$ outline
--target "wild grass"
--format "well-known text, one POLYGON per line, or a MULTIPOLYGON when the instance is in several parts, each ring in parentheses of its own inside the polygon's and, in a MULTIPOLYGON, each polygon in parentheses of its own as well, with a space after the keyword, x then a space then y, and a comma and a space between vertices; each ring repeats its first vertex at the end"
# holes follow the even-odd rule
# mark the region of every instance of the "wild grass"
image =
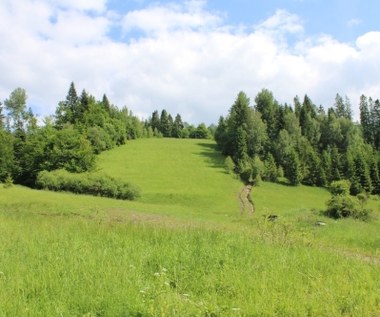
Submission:
POLYGON ((374 210, 374 218, 369 222, 347 219, 337 221, 323 217, 319 212, 329 197, 328 192, 322 189, 302 186, 294 187, 265 183, 253 189, 252 194, 257 210, 251 219, 246 215, 240 216, 239 193, 243 185, 224 171, 224 158, 217 152, 213 141, 152 139, 129 142, 126 146, 102 154, 99 159, 99 170, 141 187, 141 199, 133 202, 97 197, 33 190, 17 186, 5 189, 0 185, 0 316, 377 316, 380 310, 379 201, 372 199, 369 204, 374 210), (264 217, 270 214, 278 215, 277 221, 271 222, 264 217), (327 226, 315 226, 317 220, 323 220, 327 226))
POLYGON ((0 315, 31 316, 261 316, 372 316, 380 309, 380 297, 378 291, 380 283, 379 266, 312 248, 287 238, 279 241, 244 233, 195 228, 173 228, 89 218, 1 212, 0 300, 0 315))

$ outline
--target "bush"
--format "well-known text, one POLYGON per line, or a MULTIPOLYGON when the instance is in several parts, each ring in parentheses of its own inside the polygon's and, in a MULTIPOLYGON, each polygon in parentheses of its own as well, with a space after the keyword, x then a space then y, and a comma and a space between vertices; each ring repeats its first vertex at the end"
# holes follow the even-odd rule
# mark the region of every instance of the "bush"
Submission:
POLYGON ((358 198, 347 195, 333 195, 327 203, 327 209, 325 212, 326 215, 335 219, 351 217, 357 219, 368 220, 370 216, 371 210, 364 208, 364 202, 358 198))
POLYGON ((4 188, 11 188, 13 185, 13 179, 10 174, 6 177, 6 178, 3 185, 4 188))
POLYGON ((229 174, 234 174, 235 165, 231 157, 229 156, 227 156, 224 162, 226 172, 229 174))
POLYGON ((87 194, 97 196, 107 197, 126 200, 134 200, 141 196, 138 189, 129 183, 114 178, 107 175, 86 173, 79 174, 75 174, 68 172, 65 170, 56 170, 51 172, 43 171, 38 174, 36 185, 40 188, 56 191, 67 191, 79 194, 87 194))
POLYGON ((347 195, 350 193, 350 189, 351 185, 350 181, 346 180, 342 180, 338 181, 333 181, 330 185, 329 190, 333 196, 340 195, 347 195))

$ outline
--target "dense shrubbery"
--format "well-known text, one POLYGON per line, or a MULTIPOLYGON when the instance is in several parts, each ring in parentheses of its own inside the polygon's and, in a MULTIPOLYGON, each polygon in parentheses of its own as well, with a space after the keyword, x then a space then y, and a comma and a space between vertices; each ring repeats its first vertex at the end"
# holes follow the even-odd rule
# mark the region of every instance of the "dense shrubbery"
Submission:
POLYGON ((37 186, 42 189, 46 189, 56 191, 67 191, 80 194, 86 194, 114 198, 118 199, 133 200, 137 199, 140 195, 140 193, 138 189, 130 184, 121 180, 116 179, 107 175, 86 173, 78 174, 69 173, 65 170, 56 170, 51 172, 43 171, 38 174, 37 181, 37 186))
POLYGON ((349 195, 350 186, 350 182, 346 180, 342 180, 340 181, 336 181, 331 183, 330 190, 332 196, 327 203, 327 209, 325 212, 326 215, 335 219, 351 217, 357 219, 368 220, 370 215, 371 210, 365 208, 366 198, 367 198, 366 194, 360 194, 355 197, 349 195))

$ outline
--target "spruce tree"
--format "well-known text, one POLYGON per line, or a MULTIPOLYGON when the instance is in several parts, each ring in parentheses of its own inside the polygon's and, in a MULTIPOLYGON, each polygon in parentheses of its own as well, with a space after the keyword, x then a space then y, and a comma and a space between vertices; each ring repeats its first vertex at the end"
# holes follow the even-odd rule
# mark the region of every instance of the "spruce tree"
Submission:
POLYGON ((174 120, 172 132, 172 137, 179 138, 183 137, 182 136, 182 131, 184 127, 184 125, 181 118, 180 114, 177 114, 174 120))
POLYGON ((1 101, 0 102, 0 131, 5 129, 5 115, 3 113, 3 107, 1 101))
POLYGON ((160 119, 159 114, 157 110, 155 110, 152 114, 152 116, 150 120, 150 126, 151 126, 153 131, 161 132, 160 127, 160 119))
POLYGON ((301 166, 297 152, 293 149, 286 155, 285 161, 284 172, 285 177, 289 180, 289 181, 291 185, 298 185, 300 182, 302 178, 301 171, 301 166))
POLYGON ((378 98, 374 103, 371 114, 372 123, 373 135, 373 143, 374 147, 376 150, 380 150, 380 102, 378 98))
POLYGON ((379 152, 376 152, 371 156, 370 161, 369 169, 370 171, 370 175, 372 186, 372 193, 376 195, 380 194, 380 174, 379 170, 380 154, 379 152))
POLYGON ((367 98, 364 94, 360 98, 360 103, 359 107, 360 111, 360 122, 362 130, 364 141, 369 144, 373 144, 373 132, 371 124, 371 114, 370 112, 368 103, 367 98))
POLYGON ((355 175, 355 179, 359 182, 361 190, 363 190, 367 192, 367 193, 371 193, 372 191, 372 184, 370 174, 369 167, 366 161, 365 161, 363 153, 359 153, 361 154, 356 155, 354 159, 355 175))
POLYGON ((166 110, 164 110, 166 109, 162 110, 160 118, 160 130, 164 137, 170 137, 171 135, 172 125, 171 125, 172 123, 166 110))

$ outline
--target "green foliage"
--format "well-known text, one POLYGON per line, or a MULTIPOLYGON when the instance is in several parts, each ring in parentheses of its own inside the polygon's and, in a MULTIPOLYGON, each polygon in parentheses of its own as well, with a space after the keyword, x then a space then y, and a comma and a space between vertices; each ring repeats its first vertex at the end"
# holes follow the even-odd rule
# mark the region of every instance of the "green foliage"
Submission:
POLYGON ((263 179, 268 181, 275 182, 279 176, 278 170, 273 156, 270 152, 267 156, 267 157, 264 162, 264 166, 263 179))
POLYGON ((227 156, 224 162, 225 168, 227 173, 230 174, 234 174, 235 166, 234 162, 230 156, 227 156))
POLYGON ((4 104, 11 122, 11 126, 14 130, 21 129, 21 130, 25 129, 25 123, 27 119, 27 113, 26 109, 27 95, 25 89, 17 88, 13 91, 12 91, 8 99, 5 100, 4 104))
POLYGON ((335 181, 331 183, 329 189, 332 195, 332 197, 328 200, 327 205, 327 209, 325 212, 326 215, 335 219, 352 217, 352 218, 364 220, 368 220, 370 216, 371 210, 364 207, 367 201, 367 196, 362 193, 354 197, 349 195, 350 193, 351 183, 347 180, 341 180, 339 181, 335 181))
POLYGON ((363 122, 363 134, 370 133, 372 142, 370 146, 366 145, 360 131, 359 127, 352 122, 351 105, 348 98, 344 99, 337 93, 335 107, 329 108, 327 114, 322 107, 317 108, 306 94, 302 103, 297 96, 294 100, 295 111, 288 104, 280 105, 269 90, 264 89, 256 96, 254 109, 249 106, 249 99, 243 92, 239 93, 226 118, 221 117, 215 132, 215 139, 223 154, 233 158, 238 173, 244 172, 243 179, 250 179, 250 168, 248 162, 256 156, 265 162, 267 171, 262 175, 266 180, 276 181, 275 166, 281 166, 289 183, 293 185, 304 184, 312 186, 324 186, 333 181, 343 179, 348 179, 352 182, 351 193, 357 194, 364 190, 369 193, 376 194, 379 190, 380 177, 377 159, 373 160, 374 143, 375 135, 370 131, 377 131, 378 124, 375 118, 380 117, 380 102, 369 99, 368 104, 366 98, 362 96, 361 103, 363 122))
POLYGON ((51 152, 51 169, 59 169, 63 168, 69 171, 78 173, 88 171, 94 169, 95 165, 95 157, 90 142, 77 130, 70 127, 57 131, 54 140, 54 145, 51 152))
POLYGON ((368 220, 372 210, 364 208, 364 201, 360 195, 360 199, 347 195, 333 195, 327 203, 327 209, 325 212, 326 215, 335 219, 352 217, 352 218, 364 220, 368 220))
POLYGON ((197 128, 191 132, 189 136, 190 138, 199 139, 206 139, 210 138, 210 133, 205 124, 204 123, 200 123, 197 128))
POLYGON ((13 142, 13 138, 11 134, 3 130, 0 130, 0 181, 4 181, 8 175, 12 173, 14 168, 14 161, 13 142))
POLYGON ((45 171, 39 172, 36 183, 39 188, 57 191, 67 191, 79 194, 86 194, 114 198, 119 199, 134 200, 141 196, 138 189, 130 184, 115 178, 106 175, 86 173, 84 174, 74 174, 70 173, 65 170, 50 171, 52 172, 45 171))
POLYGON ((290 152, 286 154, 284 164, 284 172, 285 176, 289 181, 291 185, 299 185, 301 181, 302 177, 301 172, 301 167, 299 158, 297 153, 295 150, 291 150, 290 152))
POLYGON ((350 181, 346 180, 342 180, 338 181, 335 181, 330 184, 329 189, 329 190, 333 196, 335 196, 340 195, 345 196, 349 195, 350 191, 351 184, 350 181))
POLYGON ((10 174, 8 174, 8 175, 5 179, 3 186, 5 188, 11 188, 13 185, 13 180, 10 174))

